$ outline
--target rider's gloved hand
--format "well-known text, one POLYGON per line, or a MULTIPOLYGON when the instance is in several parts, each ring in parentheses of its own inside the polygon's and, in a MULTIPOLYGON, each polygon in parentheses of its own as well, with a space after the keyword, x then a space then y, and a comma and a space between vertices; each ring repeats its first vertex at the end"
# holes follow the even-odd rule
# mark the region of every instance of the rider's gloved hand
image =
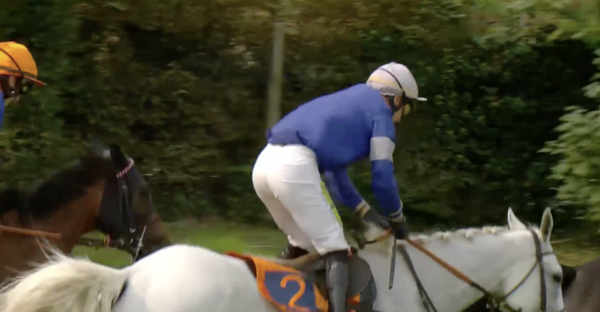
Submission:
POLYGON ((356 214, 366 221, 374 224, 384 229, 391 229, 394 235, 398 239, 405 240, 409 235, 409 229, 407 224, 406 219, 401 212, 400 215, 389 218, 389 221, 374 210, 364 201, 356 207, 355 212, 356 214))
POLYGON ((355 213, 365 221, 372 223, 383 229, 391 228, 389 222, 382 216, 374 210, 363 200, 355 209, 355 213))
POLYGON ((390 218, 390 226, 393 232, 395 237, 398 239, 404 240, 408 238, 409 234, 409 230, 405 216, 401 212, 400 215, 392 218, 390 218))

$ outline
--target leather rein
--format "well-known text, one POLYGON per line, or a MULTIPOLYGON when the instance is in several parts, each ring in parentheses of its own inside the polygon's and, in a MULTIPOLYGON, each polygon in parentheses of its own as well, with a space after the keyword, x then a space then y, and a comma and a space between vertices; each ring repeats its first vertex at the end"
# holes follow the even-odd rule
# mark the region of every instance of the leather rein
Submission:
MULTIPOLYGON (((540 238, 532 228, 527 230, 532 234, 536 250, 536 261, 524 278, 507 293, 500 298, 498 298, 464 274, 422 246, 420 243, 408 238, 404 241, 424 254, 437 263, 457 278, 483 293, 489 302, 488 305, 492 312, 498 309, 513 312, 520 312, 522 309, 517 309, 509 305, 506 300, 511 295, 529 278, 534 271, 536 267, 539 267, 540 275, 540 286, 541 312, 547 312, 546 282, 545 280, 543 260, 544 256, 554 255, 554 252, 542 252, 540 238)), ((404 245, 399 245, 398 248, 414 278, 418 288, 425 309, 429 312, 437 312, 437 311, 419 278, 404 245)), ((392 236, 392 232, 390 230, 375 239, 367 241, 361 241, 355 236, 359 245, 359 249, 363 249, 365 245, 377 243, 382 241, 392 236)), ((559 312, 566 312, 565 308, 559 312)))

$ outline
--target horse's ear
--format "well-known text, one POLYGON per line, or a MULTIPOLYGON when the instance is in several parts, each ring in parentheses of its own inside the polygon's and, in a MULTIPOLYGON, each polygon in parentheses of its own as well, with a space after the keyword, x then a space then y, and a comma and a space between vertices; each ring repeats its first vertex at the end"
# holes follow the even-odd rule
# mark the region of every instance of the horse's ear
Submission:
POLYGON ((115 144, 112 144, 110 148, 110 153, 111 159, 115 165, 121 169, 125 168, 128 164, 128 160, 126 155, 123 152, 119 146, 115 144))
POLYGON ((508 218, 507 216, 509 226, 512 231, 520 230, 524 230, 528 228, 517 218, 512 209, 513 208, 509 208, 508 211, 508 218))
POLYGON ((110 158, 110 155, 107 147, 98 139, 94 137, 89 137, 89 141, 95 154, 99 156, 104 156, 102 157, 110 158))
POLYGON ((550 208, 546 208, 544 211, 542 218, 540 230, 543 242, 550 242, 550 237, 552 232, 553 226, 553 219, 550 208))

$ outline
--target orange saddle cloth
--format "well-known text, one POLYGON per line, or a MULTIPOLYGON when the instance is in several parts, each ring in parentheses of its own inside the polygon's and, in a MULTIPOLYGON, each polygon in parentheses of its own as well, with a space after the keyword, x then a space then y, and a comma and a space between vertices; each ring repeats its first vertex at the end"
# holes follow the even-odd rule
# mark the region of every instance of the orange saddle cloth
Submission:
MULTIPOLYGON (((226 252, 227 255, 241 259, 254 267, 258 290, 263 297, 282 312, 327 312, 329 307, 327 298, 322 294, 317 286, 311 281, 307 277, 304 273, 295 269, 278 264, 262 258, 242 255, 235 252, 226 252)), ((348 300, 350 304, 357 304, 360 300, 360 294, 348 300)))
POLYGON ((328 302, 320 292, 317 286, 312 283, 303 272, 260 258, 242 255, 234 252, 227 252, 226 254, 233 257, 239 258, 254 266, 256 274, 257 287, 262 296, 282 312, 328 312, 328 302))

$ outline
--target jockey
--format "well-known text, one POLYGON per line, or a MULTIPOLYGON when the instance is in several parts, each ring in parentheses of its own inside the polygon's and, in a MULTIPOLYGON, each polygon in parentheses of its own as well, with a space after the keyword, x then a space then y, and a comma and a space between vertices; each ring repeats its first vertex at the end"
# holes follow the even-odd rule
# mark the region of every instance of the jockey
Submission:
POLYGON ((2 126, 4 115, 4 111, 5 107, 20 100, 20 95, 27 93, 35 85, 45 86, 45 84, 37 79, 38 72, 36 64, 29 50, 24 46, 15 42, 0 42, 0 127, 2 126))
POLYGON ((350 247, 345 238, 342 227, 336 219, 320 187, 322 172, 326 184, 334 199, 352 210, 359 216, 386 228, 390 227, 397 239, 406 239, 409 231, 404 216, 393 169, 393 151, 395 147, 396 135, 394 124, 400 122, 402 117, 410 112, 412 101, 427 101, 418 96, 418 87, 413 75, 406 66, 396 63, 390 63, 380 67, 372 73, 365 84, 358 84, 344 90, 317 98, 300 106, 288 114, 268 131, 268 143, 258 157, 253 169, 253 184, 258 196, 267 208, 277 225, 288 237, 289 244, 280 257, 289 258, 297 257, 311 250, 315 250, 325 258, 327 286, 333 312, 346 312, 346 292, 349 281, 348 259, 350 247), (346 171, 347 166, 368 156, 372 169, 372 188, 389 223, 384 219, 365 202, 352 183, 346 171))

